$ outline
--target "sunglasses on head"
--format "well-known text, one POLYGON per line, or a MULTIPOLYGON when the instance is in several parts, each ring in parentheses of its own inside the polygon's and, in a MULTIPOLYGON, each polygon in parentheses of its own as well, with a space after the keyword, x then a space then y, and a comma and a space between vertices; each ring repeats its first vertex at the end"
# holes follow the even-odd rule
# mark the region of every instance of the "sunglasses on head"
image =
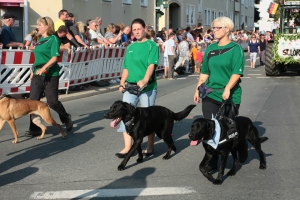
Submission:
POLYGON ((41 18, 44 20, 46 26, 47 24, 48 26, 48 23, 46 19, 46 17, 41 18))

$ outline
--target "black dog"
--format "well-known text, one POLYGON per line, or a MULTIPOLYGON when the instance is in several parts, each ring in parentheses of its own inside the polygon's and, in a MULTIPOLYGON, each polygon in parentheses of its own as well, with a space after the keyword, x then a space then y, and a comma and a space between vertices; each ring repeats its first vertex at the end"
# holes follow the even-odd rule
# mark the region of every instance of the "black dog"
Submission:
MULTIPOLYGON (((238 135, 235 139, 226 141, 218 145, 216 149, 206 143, 202 143, 206 153, 202 161, 199 166, 200 170, 207 179, 211 181, 215 184, 222 184, 222 177, 223 177, 227 159, 230 151, 232 155, 234 160, 233 166, 227 175, 234 176, 236 172, 236 167, 239 162, 243 163, 247 160, 248 154, 248 147, 247 140, 251 143, 258 153, 260 158, 260 164, 259 169, 266 169, 266 164, 264 155, 261 149, 261 143, 267 140, 267 137, 263 137, 259 138, 257 129, 249 118, 242 116, 234 118, 238 135), (221 162, 217 178, 215 180, 209 172, 206 166, 210 161, 215 154, 221 155, 221 162), (237 159, 237 153, 239 153, 239 159, 237 159)), ((189 133, 189 137, 192 141, 196 141, 201 142, 204 140, 208 140, 212 139, 214 134, 215 128, 215 121, 202 118, 199 118, 194 121, 191 126, 191 132, 189 133)), ((227 135, 228 127, 224 120, 218 120, 221 128, 220 138, 220 142, 224 140, 227 135)))
POLYGON ((118 170, 124 170, 127 163, 130 158, 137 149, 138 153, 138 157, 137 162, 143 162, 143 157, 141 145, 144 137, 155 132, 158 137, 163 139, 168 146, 168 150, 166 154, 162 159, 169 159, 172 149, 175 153, 176 149, 172 137, 172 131, 175 119, 177 121, 184 119, 196 105, 190 105, 185 109, 179 113, 175 113, 168 109, 164 107, 160 106, 152 106, 145 108, 136 108, 132 105, 121 101, 117 101, 110 107, 110 111, 104 115, 105 118, 110 119, 114 119, 117 125, 122 119, 125 125, 127 133, 131 136, 134 142, 130 150, 126 155, 124 159, 118 167, 118 170))

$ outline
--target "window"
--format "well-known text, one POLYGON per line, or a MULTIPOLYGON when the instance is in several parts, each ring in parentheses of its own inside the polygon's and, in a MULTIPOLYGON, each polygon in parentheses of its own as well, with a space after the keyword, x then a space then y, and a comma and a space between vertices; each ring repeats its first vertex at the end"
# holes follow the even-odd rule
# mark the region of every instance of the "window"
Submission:
POLYGON ((242 5, 245 4, 245 0, 241 0, 241 3, 242 5))
POLYGON ((229 17, 233 22, 233 13, 229 13, 229 17))
POLYGON ((185 5, 187 6, 186 9, 186 13, 187 25, 194 25, 195 23, 195 6, 193 5, 185 5))
POLYGON ((217 18, 217 12, 218 11, 214 10, 212 12, 212 21, 217 18))
POLYGON ((102 0, 102 2, 111 2, 113 0, 102 0))
POLYGON ((247 8, 249 3, 248 1, 250 0, 245 0, 245 8, 247 8))
POLYGON ((226 0, 226 14, 228 14, 228 4, 229 4, 228 0, 226 0))
POLYGON ((128 5, 132 4, 132 0, 122 0, 123 5, 124 4, 128 4, 128 5))
POLYGON ((234 23, 236 27, 238 24, 238 15, 239 14, 235 13, 235 20, 234 23))
POLYGON ((223 17, 224 16, 224 12, 223 11, 219 11, 219 13, 218 17, 223 17))
POLYGON ((211 23, 211 11, 209 9, 205 9, 205 25, 210 25, 211 23))
POLYGON ((198 0, 198 12, 201 13, 202 11, 202 0, 198 0))
POLYGON ((140 6, 147 7, 148 5, 148 0, 141 0, 140 4, 142 5, 140 6))

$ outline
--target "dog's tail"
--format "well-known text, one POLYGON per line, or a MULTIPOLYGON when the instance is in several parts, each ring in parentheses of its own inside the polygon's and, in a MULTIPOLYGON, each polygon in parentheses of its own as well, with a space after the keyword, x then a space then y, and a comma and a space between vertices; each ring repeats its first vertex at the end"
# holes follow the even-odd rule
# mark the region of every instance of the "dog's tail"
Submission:
POLYGON ((196 105, 190 105, 183 110, 183 111, 176 113, 174 113, 174 119, 177 121, 181 120, 187 117, 188 115, 191 111, 196 105))
POLYGON ((260 138, 260 143, 262 143, 266 141, 267 139, 268 141, 268 137, 260 137, 259 140, 260 138))

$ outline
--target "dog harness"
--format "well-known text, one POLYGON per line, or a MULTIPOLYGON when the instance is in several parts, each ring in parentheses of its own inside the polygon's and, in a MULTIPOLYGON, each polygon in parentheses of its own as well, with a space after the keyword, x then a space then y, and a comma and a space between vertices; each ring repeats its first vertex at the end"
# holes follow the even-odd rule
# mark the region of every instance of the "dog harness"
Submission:
POLYGON ((228 127, 228 129, 227 134, 225 139, 219 142, 219 144, 221 144, 225 142, 232 141, 234 142, 234 147, 238 141, 239 140, 235 140, 238 136, 238 132, 237 132, 235 120, 234 122, 232 119, 226 117, 222 118, 225 120, 226 124, 228 127))
POLYGON ((223 116, 222 119, 223 120, 224 120, 228 128, 227 135, 225 136, 226 138, 220 141, 221 129, 219 122, 219 121, 212 116, 212 119, 215 123, 215 127, 214 134, 212 139, 203 141, 215 149, 217 149, 218 145, 227 142, 232 141, 234 142, 233 146, 237 146, 236 145, 238 142, 238 140, 235 140, 238 138, 238 134, 235 121, 229 118, 223 116))

